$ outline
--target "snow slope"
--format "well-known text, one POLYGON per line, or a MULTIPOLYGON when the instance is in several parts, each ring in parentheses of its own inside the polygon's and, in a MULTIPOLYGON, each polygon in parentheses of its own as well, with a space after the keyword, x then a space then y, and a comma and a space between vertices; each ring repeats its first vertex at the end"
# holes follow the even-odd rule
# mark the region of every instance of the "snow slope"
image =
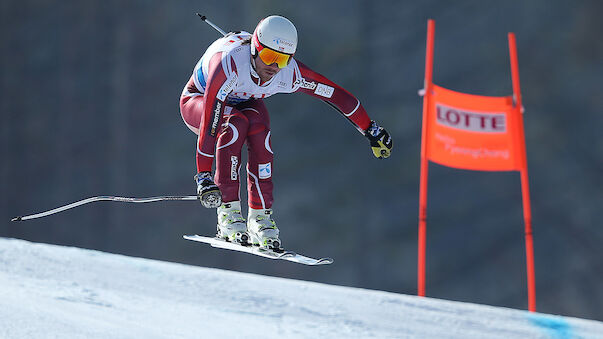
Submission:
MULTIPOLYGON (((523 311, 351 288, 226 271, 129 257, 82 249, 30 243, 20 240, 0 238, 0 338, 246 338, 402 338, 406 337, 427 338, 603 338, 603 322, 539 314, 523 311)), ((286 262, 275 262, 274 265, 294 265, 286 262)))

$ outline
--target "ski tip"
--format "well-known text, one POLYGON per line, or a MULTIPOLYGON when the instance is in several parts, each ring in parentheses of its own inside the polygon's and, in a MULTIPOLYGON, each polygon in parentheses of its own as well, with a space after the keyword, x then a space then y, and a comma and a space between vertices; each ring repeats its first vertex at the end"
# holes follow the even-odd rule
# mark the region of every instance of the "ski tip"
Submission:
POLYGON ((201 18, 201 20, 205 21, 206 20, 206 16, 199 14, 201 13, 197 13, 195 14, 201 18))
POLYGON ((331 258, 322 258, 318 260, 317 265, 324 265, 331 264, 335 261, 331 258))
POLYGON ((22 221, 22 216, 17 217, 13 218, 10 220, 13 222, 22 221))

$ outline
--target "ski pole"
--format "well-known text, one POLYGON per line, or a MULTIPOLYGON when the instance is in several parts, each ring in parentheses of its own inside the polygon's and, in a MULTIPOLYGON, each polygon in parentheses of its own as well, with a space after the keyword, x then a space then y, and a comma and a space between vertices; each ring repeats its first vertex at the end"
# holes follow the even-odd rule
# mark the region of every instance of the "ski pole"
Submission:
POLYGON ((212 27, 224 36, 226 36, 227 33, 216 25, 207 19, 206 16, 199 14, 201 13, 196 13, 201 19, 203 21, 210 25, 212 27))
POLYGON ((21 216, 11 219, 12 222, 21 221, 39 218, 54 214, 86 204, 99 201, 111 201, 135 203, 145 203, 163 201, 187 201, 198 200, 198 196, 164 196, 140 198, 119 197, 113 196, 98 196, 85 199, 47 211, 25 216, 21 216))

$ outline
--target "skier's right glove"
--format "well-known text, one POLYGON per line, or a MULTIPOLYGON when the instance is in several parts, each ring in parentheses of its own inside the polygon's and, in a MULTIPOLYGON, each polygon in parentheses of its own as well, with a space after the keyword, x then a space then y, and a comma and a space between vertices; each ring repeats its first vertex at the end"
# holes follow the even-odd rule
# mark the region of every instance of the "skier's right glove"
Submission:
POLYGON ((375 121, 371 121, 370 125, 365 132, 365 136, 369 139, 373 153, 377 158, 382 159, 388 158, 390 156, 393 145, 393 141, 391 137, 387 131, 383 128, 378 125, 375 121))
POLYGON ((219 207, 222 203, 222 198, 221 193, 217 185, 213 182, 211 172, 200 172, 194 176, 195 181, 197 185, 197 195, 202 205, 207 208, 215 208, 219 207))

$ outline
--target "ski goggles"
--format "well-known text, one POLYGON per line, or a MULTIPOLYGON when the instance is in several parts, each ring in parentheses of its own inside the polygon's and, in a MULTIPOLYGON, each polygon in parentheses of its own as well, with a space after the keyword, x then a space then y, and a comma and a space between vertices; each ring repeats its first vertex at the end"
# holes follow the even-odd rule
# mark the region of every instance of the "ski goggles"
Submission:
POLYGON ((262 61, 267 65, 272 65, 270 64, 276 63, 280 69, 287 67, 291 60, 293 55, 288 54, 276 51, 265 46, 260 43, 256 38, 254 42, 254 46, 257 52, 257 56, 259 56, 262 61))

